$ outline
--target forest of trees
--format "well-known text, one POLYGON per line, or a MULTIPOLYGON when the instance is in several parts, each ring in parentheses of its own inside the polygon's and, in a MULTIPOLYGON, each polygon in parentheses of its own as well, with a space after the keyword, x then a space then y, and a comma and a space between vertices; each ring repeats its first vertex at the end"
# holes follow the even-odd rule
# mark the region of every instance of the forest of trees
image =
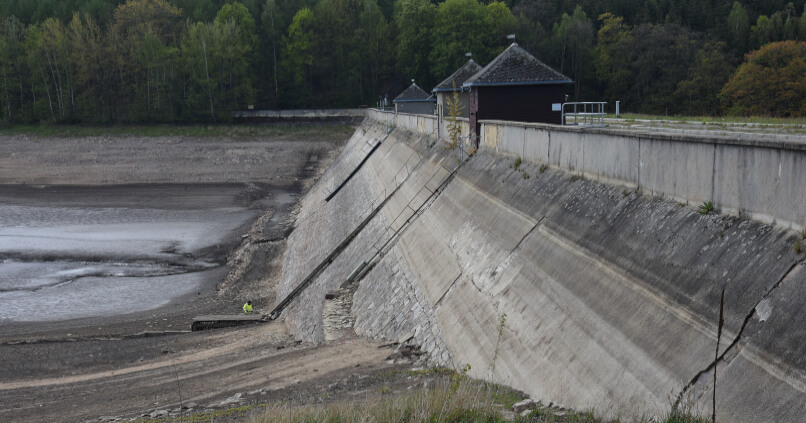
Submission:
POLYGON ((230 112, 254 105, 257 109, 373 106, 384 95, 395 96, 412 78, 427 91, 463 64, 468 51, 483 66, 509 44, 506 35, 514 33, 520 46, 576 81, 568 90, 572 100, 621 102, 623 110, 653 114, 806 116, 806 1, 767 0, 763 2, 718 0, 511 0, 499 1, 455 0, 241 0, 0 0, 0 123, 212 122, 229 120, 230 112))

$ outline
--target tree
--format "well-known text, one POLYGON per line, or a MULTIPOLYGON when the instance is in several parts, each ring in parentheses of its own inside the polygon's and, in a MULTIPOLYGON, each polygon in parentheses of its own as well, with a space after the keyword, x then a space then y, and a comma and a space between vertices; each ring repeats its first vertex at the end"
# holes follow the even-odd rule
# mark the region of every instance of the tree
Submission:
POLYGON ((358 56, 361 70, 360 83, 361 102, 366 104, 368 99, 375 99, 379 92, 380 86, 383 79, 387 79, 392 75, 394 61, 393 50, 389 47, 394 45, 394 40, 391 28, 378 4, 373 0, 364 0, 364 8, 359 17, 359 25, 355 32, 354 45, 358 46, 361 52, 358 56))
POLYGON ((579 97, 580 85, 583 79, 585 66, 588 62, 588 55, 593 47, 594 39, 594 30, 592 24, 581 7, 577 6, 574 11, 573 15, 563 14, 560 22, 553 26, 553 40, 561 47, 560 54, 560 73, 566 73, 566 63, 568 63, 572 76, 575 81, 575 98, 579 97))
POLYGON ((266 0, 261 17, 264 27, 270 41, 271 55, 271 62, 275 100, 276 101, 279 96, 278 73, 278 47, 282 34, 280 23, 279 10, 276 0, 266 0))
POLYGON ((64 120, 69 112, 75 108, 72 64, 70 60, 70 55, 67 49, 68 45, 64 27, 60 21, 53 18, 48 18, 39 26, 41 38, 38 51, 32 53, 41 55, 44 59, 41 65, 46 66, 45 71, 48 75, 45 82, 52 90, 58 116, 56 120, 64 120))
POLYGON ((632 43, 631 28, 624 24, 624 18, 608 13, 599 16, 600 28, 597 34, 597 40, 594 54, 596 58, 595 65, 595 76, 603 88, 602 93, 606 99, 619 99, 619 94, 626 91, 633 78, 627 58, 628 45, 632 43))
POLYGON ((287 104, 292 107, 302 105, 311 100, 313 96, 312 85, 312 68, 314 60, 314 36, 313 32, 316 25, 316 20, 312 11, 307 8, 302 8, 294 17, 288 29, 288 34, 283 40, 283 68, 288 74, 290 80, 288 96, 282 95, 287 104))
POLYGON ((438 77, 431 70, 429 55, 433 48, 435 34, 434 29, 437 11, 437 7, 428 0, 399 0, 395 5, 395 16, 394 20, 398 31, 397 68, 407 78, 414 78, 423 85, 428 86, 433 85, 438 77))
POLYGON ((108 46, 102 30, 91 16, 85 15, 83 20, 75 13, 68 27, 68 37, 71 43, 70 51, 75 70, 76 100, 76 113, 78 118, 83 121, 110 121, 113 101, 109 93, 115 93, 115 85, 113 76, 113 64, 111 60, 108 46))
POLYGON ((722 86, 726 83, 734 69, 725 53, 727 49, 723 42, 707 43, 696 52, 696 64, 690 70, 688 78, 678 84, 674 96, 681 104, 685 104, 687 113, 698 115, 716 115, 720 113, 719 94, 722 86))
POLYGON ((5 38, 0 38, 0 69, 2 80, 2 94, 0 94, 0 117, 1 115, 0 121, 10 122, 12 118, 9 82, 10 66, 6 65, 9 63, 7 50, 7 43, 5 38))
MULTIPOLYGON (((507 40, 505 36, 509 34, 516 33, 519 27, 519 23, 517 18, 512 13, 505 3, 500 1, 494 1, 486 5, 486 14, 489 16, 491 25, 490 35, 491 39, 488 42, 490 46, 496 46, 503 50, 507 45, 507 40)), ((493 55, 499 53, 499 51, 492 51, 493 55)))
POLYGON ((747 55, 745 61, 725 85, 720 94, 725 110, 730 114, 743 116, 754 115, 763 115, 781 117, 806 117, 806 42, 784 41, 769 44, 747 55))
MULTIPOLYGON (((164 55, 157 51, 155 41, 167 48, 175 47, 179 40, 183 29, 180 10, 164 0, 129 0, 115 9, 109 33, 117 88, 114 99, 117 104, 116 116, 127 121, 152 120, 152 116, 163 117, 164 113, 152 114, 151 93, 152 81, 159 70, 155 67, 148 68, 146 57, 165 59, 175 57, 171 55, 164 55), (148 48, 152 51, 143 51, 148 48)), ((166 69, 171 68, 172 64, 167 62, 157 65, 166 69)))
POLYGON ((756 24, 751 28, 753 45, 757 48, 774 40, 775 38, 773 23, 768 16, 762 15, 758 17, 756 24))
POLYGON ((749 18, 747 12, 740 2, 736 1, 733 5, 730 13, 727 19, 731 40, 739 51, 744 51, 748 43, 750 27, 749 18))
POLYGON ((314 105, 321 107, 332 107, 338 104, 356 104, 360 97, 359 92, 361 92, 359 71, 354 65, 359 63, 359 51, 355 43, 354 32, 358 25, 358 19, 362 9, 360 0, 322 0, 313 10, 317 24, 313 29, 312 45, 316 59, 312 64, 313 77, 311 82, 313 89, 316 93, 314 105))
POLYGON ((218 79, 214 73, 215 69, 214 55, 216 46, 219 42, 214 24, 207 24, 199 22, 194 25, 189 24, 184 32, 182 42, 182 56, 185 72, 188 76, 188 92, 186 101, 193 115, 204 109, 201 105, 206 104, 208 108, 210 119, 216 122, 216 104, 213 93, 218 84, 218 79))
POLYGON ((24 46, 25 28, 18 18, 12 16, 3 20, 3 30, 1 34, 3 41, 2 50, 0 50, 0 56, 3 60, 4 80, 7 90, 6 111, 9 121, 15 121, 15 111, 19 112, 19 117, 23 118, 23 110, 26 105, 26 95, 27 79, 30 75, 25 64, 25 50, 24 46))
POLYGON ((220 43, 219 48, 222 83, 220 90, 222 94, 222 103, 225 108, 233 110, 254 102, 253 77, 255 71, 254 64, 251 59, 258 46, 258 39, 254 20, 246 7, 238 2, 223 5, 214 22, 214 26, 220 43))
POLYGON ((232 3, 223 5, 217 14, 214 23, 215 25, 222 26, 228 22, 232 21, 239 29, 239 37, 238 42, 251 51, 257 50, 258 43, 258 39, 256 31, 256 24, 254 19, 247 8, 242 4, 237 1, 232 3))
POLYGON ((447 0, 438 6, 437 12, 434 23, 434 39, 430 57, 432 73, 438 79, 444 78, 451 74, 466 60, 465 53, 472 52, 476 58, 483 62, 491 60, 494 52, 488 47, 490 40, 494 40, 492 19, 487 13, 484 5, 475 0, 447 0))
POLYGON ((806 41, 806 5, 805 3, 803 13, 800 18, 799 23, 799 35, 798 39, 801 41, 806 41))

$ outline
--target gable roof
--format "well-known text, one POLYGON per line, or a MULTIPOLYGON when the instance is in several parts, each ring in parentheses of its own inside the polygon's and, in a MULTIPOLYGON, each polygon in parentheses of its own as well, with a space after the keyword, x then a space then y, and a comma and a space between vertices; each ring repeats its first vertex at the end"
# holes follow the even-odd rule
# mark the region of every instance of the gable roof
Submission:
POLYGON ((558 72, 542 62, 520 47, 514 42, 486 66, 469 78, 463 85, 468 86, 519 85, 558 84, 565 84, 573 82, 570 78, 558 72))
POLYGON ((395 103, 402 102, 428 101, 429 94, 423 90, 418 86, 414 83, 413 83, 407 88, 392 101, 395 103))
POLYGON ((471 59, 447 78, 437 85, 432 91, 434 92, 453 91, 455 85, 460 90, 462 90, 464 82, 483 68, 480 65, 471 59))

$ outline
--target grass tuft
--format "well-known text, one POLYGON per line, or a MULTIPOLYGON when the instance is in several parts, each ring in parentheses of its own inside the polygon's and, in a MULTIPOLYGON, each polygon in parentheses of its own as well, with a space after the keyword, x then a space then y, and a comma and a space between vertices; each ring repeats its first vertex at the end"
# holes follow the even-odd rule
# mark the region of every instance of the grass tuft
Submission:
POLYGON ((714 211, 714 207, 712 201, 708 201, 703 203, 698 207, 698 213, 702 215, 707 215, 714 211))

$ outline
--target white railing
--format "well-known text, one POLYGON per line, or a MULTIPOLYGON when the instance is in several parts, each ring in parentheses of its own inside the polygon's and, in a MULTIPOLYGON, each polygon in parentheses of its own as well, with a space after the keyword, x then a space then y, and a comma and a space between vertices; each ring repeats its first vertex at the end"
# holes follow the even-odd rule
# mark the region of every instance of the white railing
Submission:
POLYGON ((588 126, 601 127, 605 126, 604 122, 605 112, 604 107, 607 102, 572 102, 562 104, 562 125, 588 126))

